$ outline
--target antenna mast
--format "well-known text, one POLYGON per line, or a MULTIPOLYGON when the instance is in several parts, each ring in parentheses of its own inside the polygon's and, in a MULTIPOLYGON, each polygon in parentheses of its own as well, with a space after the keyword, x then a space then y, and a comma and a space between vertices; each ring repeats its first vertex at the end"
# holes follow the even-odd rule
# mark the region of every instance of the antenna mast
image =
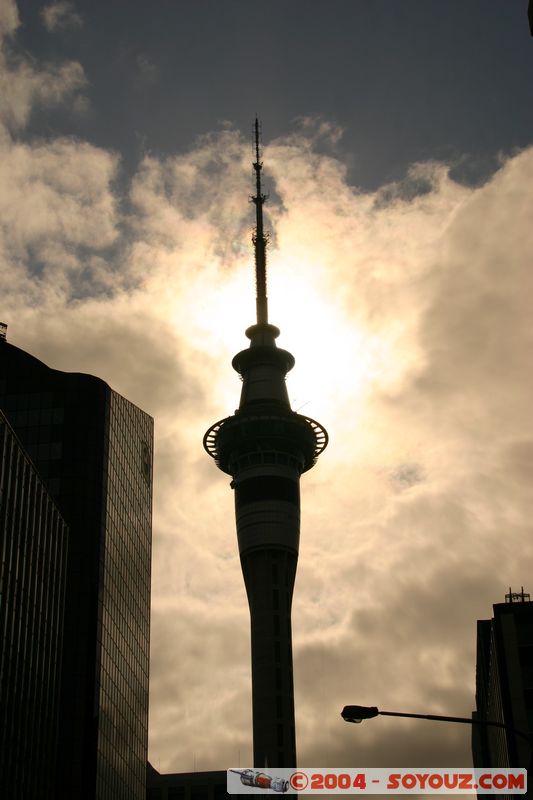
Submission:
POLYGON ((261 185, 261 172, 263 164, 260 160, 260 130, 259 121, 256 116, 254 127, 255 137, 255 161, 253 165, 256 178, 256 194, 251 198, 256 208, 256 226, 252 236, 255 254, 256 302, 257 324, 268 324, 268 302, 266 290, 266 252, 267 240, 263 227, 263 205, 267 198, 262 192, 261 185))

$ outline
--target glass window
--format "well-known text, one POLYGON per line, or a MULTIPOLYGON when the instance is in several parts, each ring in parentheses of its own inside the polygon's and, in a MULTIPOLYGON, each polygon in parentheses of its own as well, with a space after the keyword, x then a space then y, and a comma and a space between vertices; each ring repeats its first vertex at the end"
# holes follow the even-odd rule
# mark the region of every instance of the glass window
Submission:
POLYGON ((50 459, 57 459, 61 458, 62 454, 62 442, 55 442, 50 444, 50 459))
POLYGON ((38 445, 37 452, 37 456, 39 460, 46 460, 50 458, 50 447, 51 447, 49 443, 42 443, 38 445))
POLYGON ((50 425, 52 421, 52 409, 46 408, 41 410, 40 415, 40 421, 41 425, 50 425))

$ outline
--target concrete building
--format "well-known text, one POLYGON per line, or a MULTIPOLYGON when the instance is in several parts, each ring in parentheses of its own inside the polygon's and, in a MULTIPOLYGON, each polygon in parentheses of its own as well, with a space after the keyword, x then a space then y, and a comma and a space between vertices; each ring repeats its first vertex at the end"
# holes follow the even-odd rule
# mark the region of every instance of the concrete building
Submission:
POLYGON ((148 762, 147 769, 147 787, 146 800, 225 800, 228 796, 226 790, 227 780, 225 771, 212 771, 185 773, 175 773, 161 774, 148 762))
POLYGON ((74 797, 80 800, 144 800, 147 752, 152 485, 153 419, 94 376, 56 371, 3 339, 0 343, 0 405, 69 527, 63 646, 61 652, 61 684, 58 740, 60 757, 56 768, 54 800, 74 797))
MULTIPOLYGON (((510 590, 505 598, 505 602, 493 605, 493 619, 477 621, 476 708, 473 718, 501 722, 528 735, 533 735, 533 604, 528 593, 517 593, 510 590)), ((472 747, 474 767, 529 767, 532 746, 523 737, 502 729, 472 725, 472 747)))

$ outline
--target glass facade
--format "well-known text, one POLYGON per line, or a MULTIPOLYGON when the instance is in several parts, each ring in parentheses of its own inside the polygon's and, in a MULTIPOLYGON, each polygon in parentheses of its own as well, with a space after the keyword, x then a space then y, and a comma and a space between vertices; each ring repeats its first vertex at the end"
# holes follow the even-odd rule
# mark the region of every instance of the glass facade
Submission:
MULTIPOLYGON (((502 699, 501 685, 493 624, 493 620, 479 620, 477 624, 476 694, 476 710, 472 718, 483 720, 490 720, 505 723, 502 699)), ((506 732, 503 729, 473 725, 472 734, 472 746, 474 765, 479 766, 493 766, 510 767, 506 732)))
POLYGON ((98 644, 100 652, 98 753, 97 768, 97 797, 104 799, 144 797, 147 745, 150 597, 152 420, 143 412, 112 391, 108 408, 107 467, 105 521, 105 546, 102 554, 101 619, 98 644))
POLYGON ((103 381, 93 376, 56 371, 9 343, 0 344, 0 405, 27 449, 70 528, 60 706, 59 749, 61 755, 56 772, 57 797, 75 797, 80 800, 140 800, 144 798, 147 748, 149 627, 151 543, 153 419, 114 391, 103 381))
POLYGON ((54 766, 57 756, 60 678, 68 534, 68 529, 37 471, 2 412, 0 412, 0 704, 3 713, 0 728, 0 797, 22 797, 26 800, 56 800, 54 785, 54 766))

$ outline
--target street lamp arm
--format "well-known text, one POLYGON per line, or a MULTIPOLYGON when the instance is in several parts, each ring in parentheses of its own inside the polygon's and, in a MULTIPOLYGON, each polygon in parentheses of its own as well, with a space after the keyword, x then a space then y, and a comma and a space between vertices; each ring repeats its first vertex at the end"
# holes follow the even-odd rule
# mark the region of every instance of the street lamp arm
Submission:
POLYGON ((504 723, 496 721, 471 718, 457 717, 438 715, 395 712, 390 712, 379 710, 378 715, 401 717, 424 719, 435 721, 443 721, 473 725, 479 725, 487 727, 495 727, 513 732, 516 735, 526 740, 529 744, 533 746, 533 742, 532 737, 524 732, 514 728, 504 723))

